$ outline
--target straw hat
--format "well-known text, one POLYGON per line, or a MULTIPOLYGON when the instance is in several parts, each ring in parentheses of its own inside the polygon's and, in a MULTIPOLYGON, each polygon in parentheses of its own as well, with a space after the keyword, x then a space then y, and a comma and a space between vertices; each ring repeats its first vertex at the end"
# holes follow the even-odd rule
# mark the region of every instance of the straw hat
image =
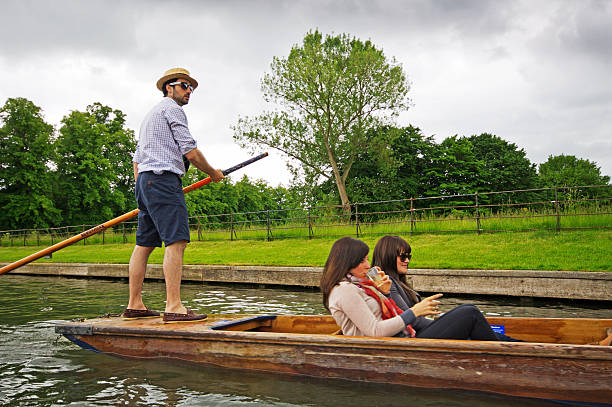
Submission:
POLYGON ((186 79, 190 82, 194 89, 198 87, 198 82, 193 78, 190 75, 189 71, 183 68, 173 68, 166 71, 162 77, 157 81, 157 88, 162 92, 162 87, 165 82, 171 79, 178 78, 186 79))

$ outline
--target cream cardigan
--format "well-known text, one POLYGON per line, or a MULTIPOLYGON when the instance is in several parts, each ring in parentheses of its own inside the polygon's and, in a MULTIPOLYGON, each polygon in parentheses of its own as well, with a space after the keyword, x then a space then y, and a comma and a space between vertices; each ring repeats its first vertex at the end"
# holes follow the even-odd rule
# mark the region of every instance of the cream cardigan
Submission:
POLYGON ((406 326, 402 318, 398 316, 385 320, 382 319, 382 313, 378 302, 373 298, 368 295, 359 287, 349 282, 342 281, 331 290, 328 301, 329 309, 336 322, 341 328, 344 335, 353 336, 387 337, 393 336, 403 330, 406 326))

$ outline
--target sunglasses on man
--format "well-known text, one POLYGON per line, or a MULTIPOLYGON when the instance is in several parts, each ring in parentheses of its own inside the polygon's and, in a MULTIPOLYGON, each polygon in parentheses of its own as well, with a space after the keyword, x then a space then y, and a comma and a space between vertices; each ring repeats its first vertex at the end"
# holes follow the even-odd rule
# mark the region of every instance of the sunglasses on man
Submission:
POLYGON ((188 83, 186 82, 173 82, 168 84, 171 86, 180 85, 183 90, 185 90, 190 89, 193 94, 195 88, 188 83))
POLYGON ((398 255, 401 261, 406 262, 406 261, 410 261, 412 256, 411 255, 410 253, 402 253, 398 255))

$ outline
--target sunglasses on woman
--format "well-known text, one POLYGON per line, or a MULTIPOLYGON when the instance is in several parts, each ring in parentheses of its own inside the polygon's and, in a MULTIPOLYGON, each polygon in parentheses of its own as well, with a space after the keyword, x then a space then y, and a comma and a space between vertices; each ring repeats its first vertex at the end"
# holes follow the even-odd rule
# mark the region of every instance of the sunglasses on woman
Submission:
POLYGON ((401 261, 406 262, 406 261, 410 261, 412 256, 411 255, 410 253, 402 253, 398 255, 401 261))
POLYGON ((174 83, 169 83, 170 86, 180 85, 183 90, 191 89, 191 92, 194 92, 194 87, 189 84, 185 82, 172 82, 174 83))

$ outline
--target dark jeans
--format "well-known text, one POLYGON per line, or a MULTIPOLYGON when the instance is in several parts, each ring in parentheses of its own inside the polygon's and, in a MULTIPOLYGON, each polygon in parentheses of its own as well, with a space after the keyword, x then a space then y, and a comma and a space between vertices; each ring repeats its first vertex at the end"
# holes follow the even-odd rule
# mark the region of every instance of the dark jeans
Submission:
POLYGON ((415 336, 419 338, 444 339, 465 339, 495 341, 499 340, 497 335, 492 329, 483 315, 476 306, 469 304, 464 304, 453 309, 432 322, 429 326, 419 331, 415 336))

